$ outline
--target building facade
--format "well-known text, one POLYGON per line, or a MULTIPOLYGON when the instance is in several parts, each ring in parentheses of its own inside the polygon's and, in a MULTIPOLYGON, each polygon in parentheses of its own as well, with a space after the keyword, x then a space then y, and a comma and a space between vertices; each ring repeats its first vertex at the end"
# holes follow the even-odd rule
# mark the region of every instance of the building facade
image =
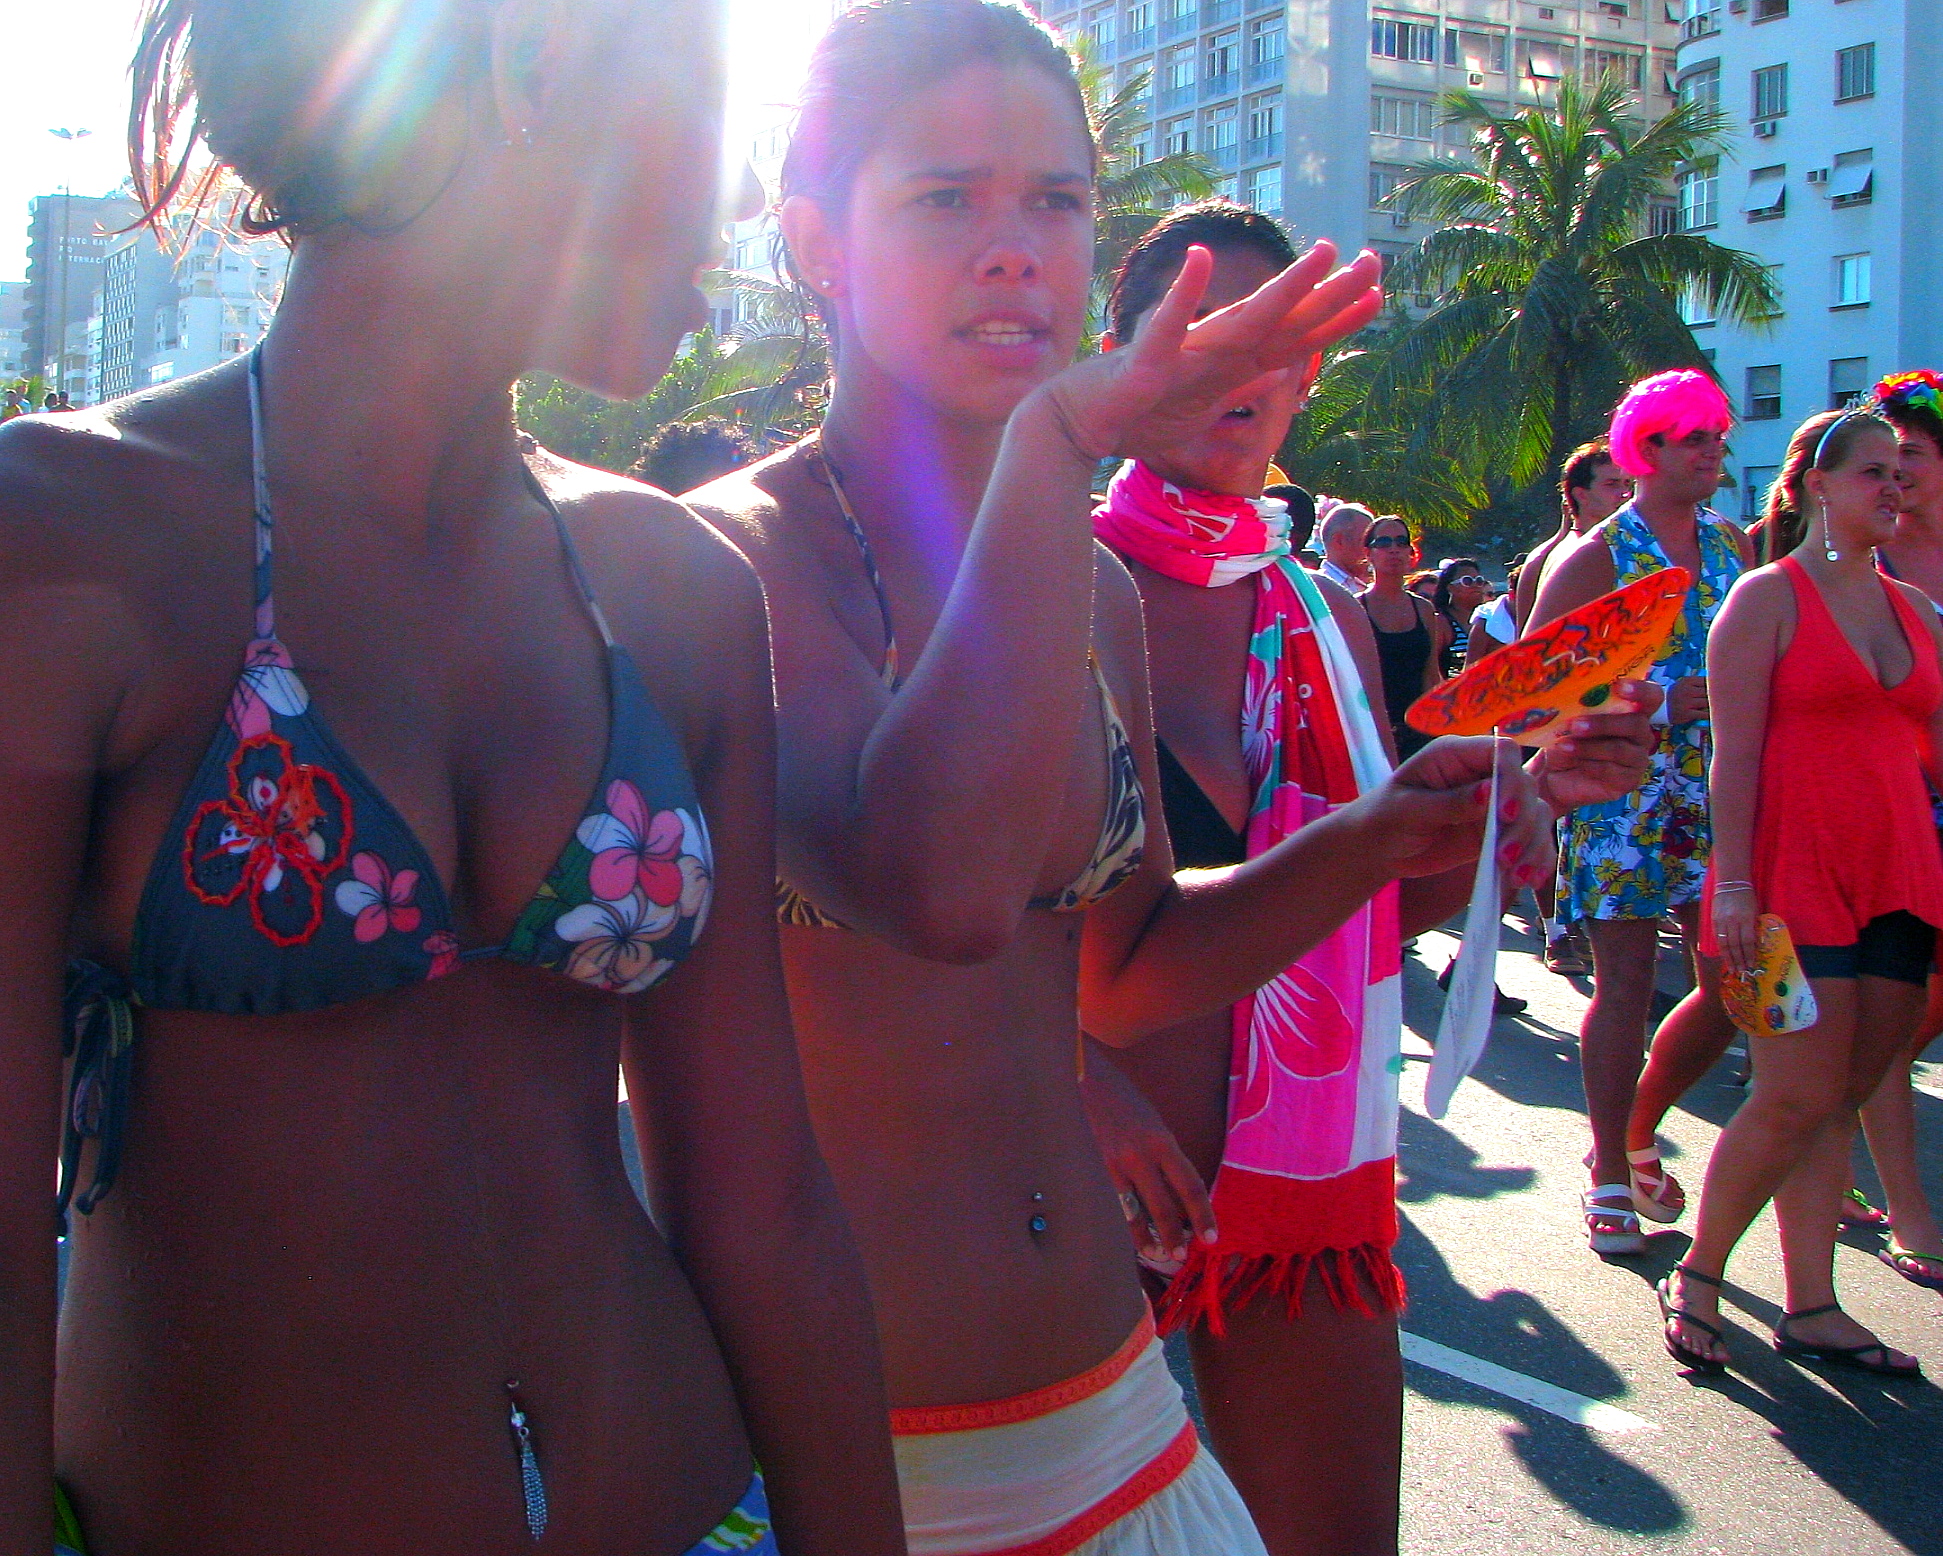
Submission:
POLYGON ((1198 149, 1215 164, 1222 194, 1281 217, 1301 238, 1330 238, 1348 253, 1365 246, 1393 254, 1411 247, 1425 232, 1379 206, 1414 163, 1467 148, 1437 121, 1435 99, 1441 91, 1468 86, 1503 111, 1543 103, 1567 74, 1593 80, 1614 71, 1638 94, 1642 116, 1655 118, 1672 107, 1678 27, 1667 0, 1424 0, 1399 6, 1347 0, 1044 0, 1037 7, 1061 31, 1088 35, 1096 60, 1112 66, 1121 85, 1145 75, 1151 84, 1151 128, 1138 143, 1148 156, 1198 149))
POLYGON ((0 282, 0 387, 10 387, 18 381, 31 376, 26 349, 26 302, 24 281, 0 282))
POLYGON ((139 207, 123 196, 88 197, 57 193, 34 198, 29 205, 28 269, 25 285, 24 345, 28 373, 41 375, 55 387, 85 376, 85 362, 74 361, 75 340, 70 327, 81 326, 80 343, 85 350, 86 328, 95 291, 101 286, 103 261, 117 231, 136 219, 139 207))
POLYGON ((1681 178, 1681 224, 1762 259, 1781 287, 1781 311, 1760 330, 1718 324, 1698 299, 1687 310, 1696 337, 1709 352, 1742 420, 1733 440, 1740 513, 1753 517, 1795 426, 1819 410, 1847 403, 1890 371, 1943 366, 1943 288, 1923 212, 1943 209, 1943 147, 1930 112, 1943 72, 1943 4, 1936 0, 1689 0, 1678 51, 1677 82, 1683 94, 1717 104, 1735 125, 1730 156, 1688 170, 1681 178))

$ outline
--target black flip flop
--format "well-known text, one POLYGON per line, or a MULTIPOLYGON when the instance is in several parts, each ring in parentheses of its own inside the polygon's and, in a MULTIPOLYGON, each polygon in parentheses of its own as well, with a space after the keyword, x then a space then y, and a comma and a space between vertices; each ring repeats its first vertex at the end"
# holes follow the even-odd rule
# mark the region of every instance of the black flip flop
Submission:
POLYGON ((1714 1340, 1725 1344, 1723 1332, 1711 1323, 1674 1306, 1668 1289, 1674 1273, 1718 1287, 1722 1285, 1721 1279, 1690 1269, 1684 1265, 1676 1265, 1675 1270, 1655 1285, 1662 1316, 1662 1338, 1665 1349, 1678 1364, 1706 1374, 1719 1375, 1728 1370, 1725 1362, 1678 1343, 1665 1327, 1675 1321, 1701 1330, 1714 1340))
POLYGON ((1900 1378, 1919 1378, 1923 1376, 1920 1361, 1901 1367, 1889 1363, 1889 1348, 1879 1340, 1852 1347, 1820 1345, 1797 1341, 1788 1337, 1787 1331, 1792 1322, 1842 1310, 1837 1302, 1797 1312, 1784 1314, 1773 1338, 1773 1347, 1781 1355, 1797 1360, 1814 1360, 1875 1375, 1900 1378), (1877 1360, 1864 1360, 1873 1355, 1877 1360))

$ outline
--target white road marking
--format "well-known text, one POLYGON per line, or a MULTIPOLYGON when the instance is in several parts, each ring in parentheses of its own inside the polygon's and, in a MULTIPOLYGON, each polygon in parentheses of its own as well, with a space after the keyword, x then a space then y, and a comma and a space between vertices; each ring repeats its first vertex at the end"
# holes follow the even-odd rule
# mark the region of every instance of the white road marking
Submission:
POLYGON ((1403 1358, 1588 1428, 1609 1433, 1626 1433, 1658 1429, 1656 1425, 1628 1412, 1405 1331, 1400 1338, 1403 1358))

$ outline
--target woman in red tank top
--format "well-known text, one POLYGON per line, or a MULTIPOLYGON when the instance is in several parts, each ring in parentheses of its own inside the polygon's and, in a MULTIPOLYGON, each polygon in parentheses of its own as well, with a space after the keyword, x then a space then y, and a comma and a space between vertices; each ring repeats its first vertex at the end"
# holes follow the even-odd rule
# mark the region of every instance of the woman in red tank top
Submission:
POLYGON ((1830 418, 1803 481, 1813 519, 1797 551, 1743 577, 1722 609, 1709 640, 1708 674, 1715 691, 1712 781, 1715 846, 1703 909, 1703 946, 1738 971, 1754 961, 1760 914, 1774 912, 1787 923, 1820 1008, 1816 1025, 1798 1033, 1752 1039, 1753 1090, 1714 1148, 1689 1257, 1659 1286, 1667 1350, 1682 1364, 1718 1372, 1728 1359, 1719 1328, 1719 1291, 1729 1253, 1770 1197, 1781 1225, 1787 1292, 1773 1345, 1784 1354, 1906 1376, 1920 1371, 1914 1358, 1891 1350, 1839 1308, 1833 1286, 1833 1247, 1857 1113, 1920 1017, 1935 928, 1943 925, 1943 864, 1923 782, 1943 733, 1943 630, 1924 596, 1875 570, 1872 548, 1893 536, 1901 503, 1895 430, 1866 412, 1830 418))

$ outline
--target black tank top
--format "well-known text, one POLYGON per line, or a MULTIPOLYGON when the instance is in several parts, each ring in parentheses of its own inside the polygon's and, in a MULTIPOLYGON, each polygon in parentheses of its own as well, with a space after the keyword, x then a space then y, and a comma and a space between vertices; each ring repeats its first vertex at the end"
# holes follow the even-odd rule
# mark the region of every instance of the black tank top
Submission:
MULTIPOLYGON (((1413 602, 1414 623, 1407 631, 1387 632, 1370 616, 1380 662, 1387 719, 1396 738, 1400 757, 1409 755, 1427 743, 1427 738, 1402 723, 1406 710, 1423 693, 1425 670, 1431 655, 1431 637, 1423 618, 1423 609, 1413 602)), ((1366 595, 1363 599, 1365 611, 1369 614, 1366 595)))

